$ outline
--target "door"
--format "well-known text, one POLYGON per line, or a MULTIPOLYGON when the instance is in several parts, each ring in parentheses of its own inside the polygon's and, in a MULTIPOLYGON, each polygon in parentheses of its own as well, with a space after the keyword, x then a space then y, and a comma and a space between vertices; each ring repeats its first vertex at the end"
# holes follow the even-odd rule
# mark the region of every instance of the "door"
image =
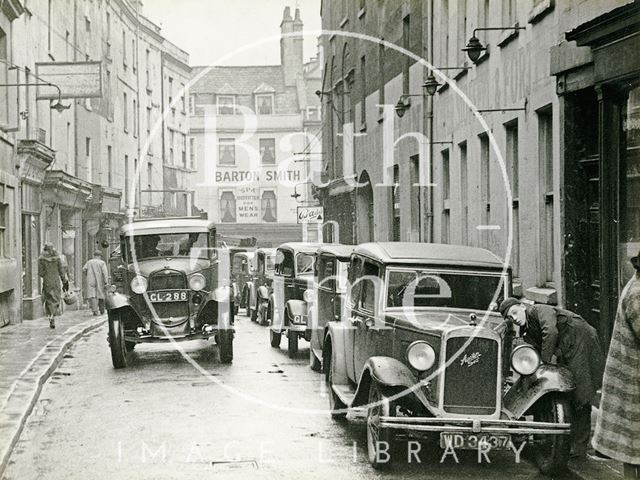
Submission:
POLYGON ((357 301, 352 313, 350 320, 354 327, 354 368, 355 378, 359 379, 364 365, 369 358, 376 354, 375 348, 376 342, 376 333, 378 329, 376 315, 380 313, 380 305, 381 280, 379 277, 379 267, 375 264, 368 261, 364 262, 363 276, 359 278, 360 287, 357 301))
POLYGON ((277 250, 275 272, 273 283, 273 295, 274 295, 272 324, 275 330, 280 331, 284 324, 284 306, 288 298, 288 290, 294 287, 293 283, 294 261, 293 252, 286 250, 277 250))

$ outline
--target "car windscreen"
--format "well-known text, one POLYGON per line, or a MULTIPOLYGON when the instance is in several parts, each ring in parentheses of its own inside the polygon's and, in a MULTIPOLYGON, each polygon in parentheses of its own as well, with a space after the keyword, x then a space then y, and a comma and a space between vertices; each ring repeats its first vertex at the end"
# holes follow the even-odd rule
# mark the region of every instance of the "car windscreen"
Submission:
POLYGON ((269 271, 273 271, 275 267, 275 255, 267 255, 266 257, 265 255, 266 266, 266 270, 269 271))
POLYGON ((500 273, 432 270, 414 269, 389 269, 387 274, 386 303, 387 308, 400 307, 441 307, 480 310, 494 310, 504 296, 504 278, 500 273), (498 289, 500 290, 496 300, 494 297, 498 289))
POLYGON ((313 274, 314 264, 315 258, 313 254, 299 253, 296 257, 296 268, 297 274, 313 274))
POLYGON ((209 257, 208 238, 208 234, 205 232, 201 233, 172 233, 160 234, 138 235, 127 238, 127 256, 129 261, 133 261, 133 255, 132 246, 135 250, 135 258, 139 260, 158 257, 184 257, 198 259, 206 259, 209 257))

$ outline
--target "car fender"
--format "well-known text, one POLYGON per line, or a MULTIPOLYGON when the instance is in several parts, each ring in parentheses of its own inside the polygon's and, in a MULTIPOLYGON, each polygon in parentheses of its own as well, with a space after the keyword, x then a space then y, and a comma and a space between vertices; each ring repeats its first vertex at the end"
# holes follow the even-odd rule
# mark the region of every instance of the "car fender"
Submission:
POLYGON ((336 323, 329 326, 323 343, 324 347, 322 364, 326 366, 328 357, 326 357, 330 352, 331 356, 331 363, 333 366, 333 383, 340 385, 346 385, 349 383, 347 366, 347 360, 345 352, 345 342, 344 333, 340 330, 347 327, 340 323, 336 323), (326 347, 329 342, 331 343, 331 348, 329 351, 326 347))
POLYGON ((105 299, 105 305, 107 310, 112 310, 117 309, 128 306, 132 306, 130 302, 129 297, 121 293, 115 293, 108 294, 105 299))
POLYGON ((532 375, 526 376, 521 376, 504 396, 503 407, 513 419, 517 419, 523 416, 528 409, 540 398, 544 395, 551 392, 572 392, 575 388, 575 383, 572 375, 570 371, 564 367, 550 364, 542 364, 532 375))
POLYGON ((419 386, 420 381, 405 364, 391 357, 377 356, 369 358, 364 366, 352 405, 354 407, 368 404, 369 392, 372 380, 383 387, 396 388, 400 387, 404 390, 411 389, 411 392, 406 391, 403 395, 412 393, 426 408, 431 408, 427 399, 419 386))
POLYGON ((299 316, 303 317, 307 315, 307 305, 306 301, 293 299, 286 302, 285 311, 287 315, 287 323, 292 323, 295 316, 299 316))

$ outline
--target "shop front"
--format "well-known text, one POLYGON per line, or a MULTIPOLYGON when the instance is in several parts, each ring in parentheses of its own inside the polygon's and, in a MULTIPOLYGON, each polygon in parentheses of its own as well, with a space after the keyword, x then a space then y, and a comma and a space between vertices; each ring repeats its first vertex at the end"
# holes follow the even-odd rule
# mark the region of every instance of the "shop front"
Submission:
POLYGON ((20 167, 21 195, 22 204, 21 209, 22 283, 22 302, 24 319, 34 319, 44 316, 41 298, 41 287, 38 272, 38 258, 42 249, 42 188, 45 176, 45 171, 54 159, 55 152, 43 144, 34 140, 21 140, 18 145, 17 150, 20 167))
POLYGON ((46 172, 43 187, 44 210, 43 221, 44 241, 49 241, 54 244, 67 268, 71 288, 80 296, 82 286, 82 269, 84 257, 83 246, 84 227, 83 217, 85 210, 92 200, 93 187, 90 183, 72 176, 62 171, 55 170, 46 172))
POLYGON ((603 341, 609 342, 620 292, 634 272, 628 260, 640 250, 640 53, 640 4, 635 2, 611 11, 580 26, 566 34, 566 39, 576 44, 559 45, 551 68, 557 79, 557 89, 561 99, 561 140, 564 156, 565 194, 564 198, 565 224, 564 267, 567 307, 576 310, 597 327, 603 341))

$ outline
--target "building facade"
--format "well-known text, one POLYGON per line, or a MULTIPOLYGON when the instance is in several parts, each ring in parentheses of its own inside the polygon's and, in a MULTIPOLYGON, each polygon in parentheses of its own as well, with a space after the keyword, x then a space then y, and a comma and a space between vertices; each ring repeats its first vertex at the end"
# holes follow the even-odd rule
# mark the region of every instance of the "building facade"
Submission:
POLYGON ((320 103, 315 91, 320 88, 321 72, 319 59, 303 62, 302 37, 294 36, 304 28, 298 8, 292 17, 288 6, 282 16, 281 65, 194 67, 194 76, 190 91, 192 159, 198 172, 198 182, 196 186, 196 206, 207 212, 209 219, 219 222, 219 232, 224 235, 257 238, 259 245, 275 245, 288 241, 303 239, 303 229, 297 222, 297 207, 312 202, 309 179, 313 161, 320 154, 320 103))
POLYGON ((416 1, 348 2, 322 1, 322 29, 369 35, 372 40, 336 35, 324 37, 325 67, 323 93, 325 183, 316 193, 325 206, 327 218, 339 222, 340 232, 325 228, 325 236, 349 243, 376 240, 411 240, 472 245, 489 248, 513 268, 515 294, 531 301, 561 305, 579 312, 608 339, 618 293, 628 274, 626 262, 639 248, 635 149, 637 96, 632 78, 638 78, 637 32, 633 33, 631 12, 637 12, 637 2, 622 1, 600 2, 537 0, 518 2, 511 0, 435 0, 431 3, 416 1), (471 62, 464 49, 474 32, 485 48, 476 62, 471 62), (440 85, 432 97, 422 86, 431 71, 417 57, 442 70, 433 74, 440 85), (618 124, 612 131, 605 127, 614 116, 618 124))
MULTIPOLYGON (((188 118, 185 108, 179 109, 171 123, 163 121, 163 112, 172 115, 170 97, 163 94, 171 78, 179 85, 186 85, 190 74, 187 54, 162 37, 160 28, 144 17, 141 3, 136 0, 51 1, 33 0, 10 25, 11 40, 21 48, 13 48, 8 73, 12 82, 27 84, 13 90, 16 100, 7 103, 16 111, 9 112, 15 143, 13 156, 6 157, 17 166, 19 199, 15 204, 16 215, 13 233, 22 247, 14 258, 22 268, 22 280, 14 309, 21 313, 11 318, 36 318, 42 315, 37 259, 46 240, 52 242, 66 262, 72 286, 80 295, 84 289, 82 267, 97 248, 108 255, 118 243, 118 227, 129 217, 153 214, 187 214, 187 203, 177 203, 174 197, 188 190, 189 169, 185 168, 180 176, 165 175, 164 145, 171 129, 180 129, 186 135, 188 118), (37 84, 43 80, 37 74, 40 63, 96 62, 101 68, 101 98, 65 98, 69 92, 62 91, 62 104, 70 108, 58 110, 50 108, 57 102, 37 98, 37 84), (165 77, 163 63, 177 64, 165 77), (165 186, 166 177, 174 181, 165 186)), ((187 93, 176 88, 173 99, 178 106, 187 93)))

